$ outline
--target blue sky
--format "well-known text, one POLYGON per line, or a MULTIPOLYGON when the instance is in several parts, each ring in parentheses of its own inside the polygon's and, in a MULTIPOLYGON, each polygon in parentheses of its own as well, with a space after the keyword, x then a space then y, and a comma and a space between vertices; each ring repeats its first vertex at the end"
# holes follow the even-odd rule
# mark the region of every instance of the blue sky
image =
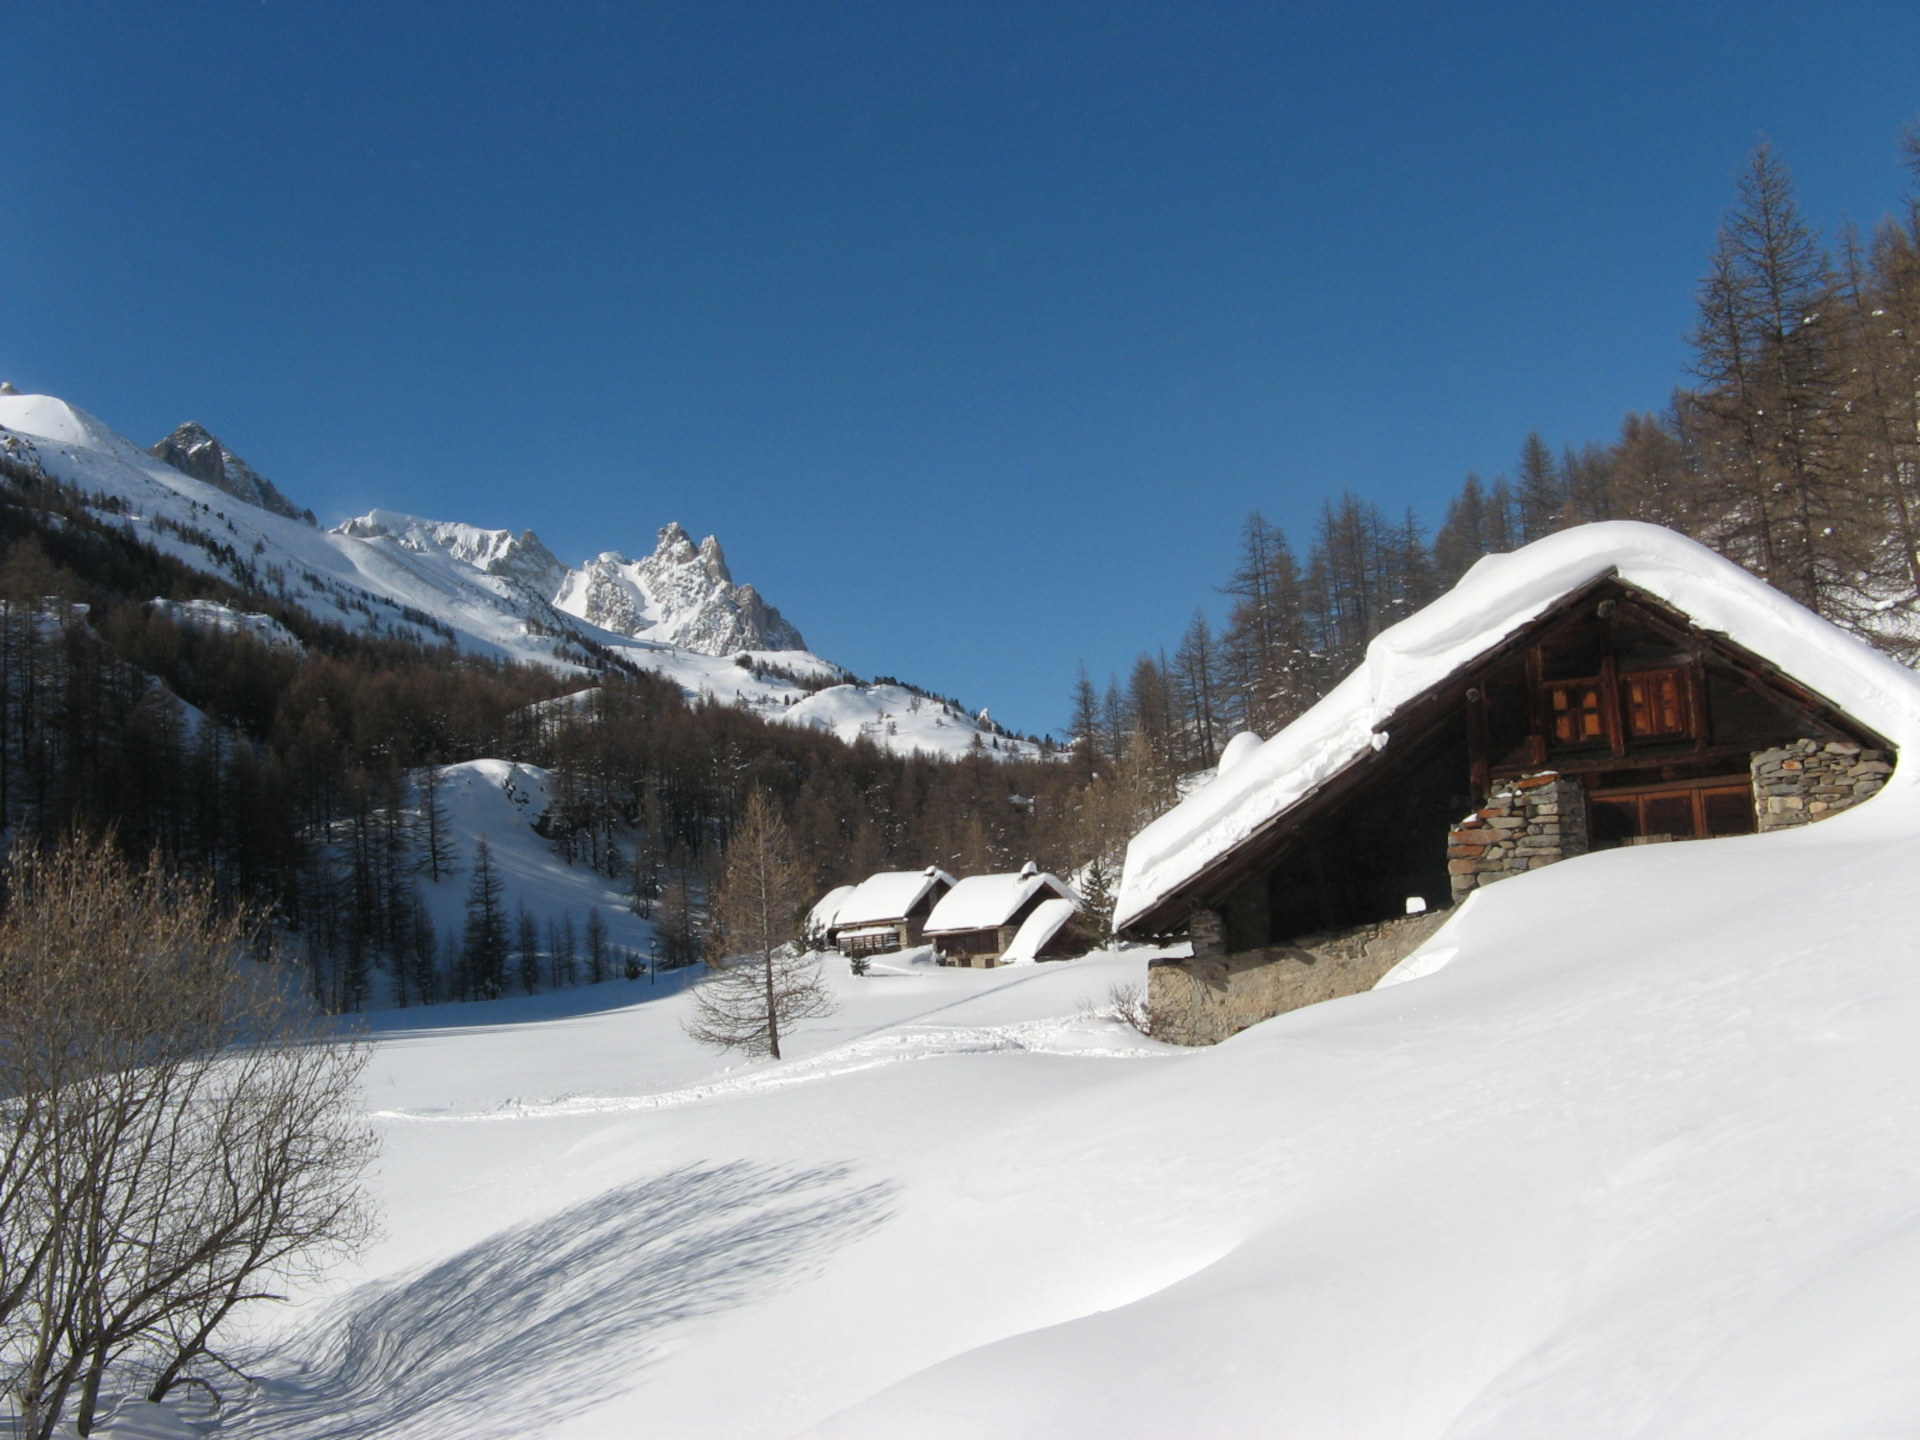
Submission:
POLYGON ((1343 488, 1433 523, 1466 472, 1509 469, 1530 428, 1558 444, 1610 438, 1626 410, 1658 408, 1681 377, 1695 284, 1747 153, 1764 134, 1794 171, 1810 219, 1870 225, 1902 201, 1897 135, 1920 111, 1920 8, 1906 3, 1463 5, 897 3, 373 4, 131 2, 9 6, 0 105, 0 379, 61 395, 144 443, 197 418, 328 524, 373 506, 539 532, 563 559, 645 549, 668 519, 720 537, 731 560, 832 659, 951 693, 1021 729, 1059 729, 1078 662, 1100 678, 1177 639, 1197 604, 1216 614, 1243 517, 1257 506, 1305 545, 1320 501, 1343 488))

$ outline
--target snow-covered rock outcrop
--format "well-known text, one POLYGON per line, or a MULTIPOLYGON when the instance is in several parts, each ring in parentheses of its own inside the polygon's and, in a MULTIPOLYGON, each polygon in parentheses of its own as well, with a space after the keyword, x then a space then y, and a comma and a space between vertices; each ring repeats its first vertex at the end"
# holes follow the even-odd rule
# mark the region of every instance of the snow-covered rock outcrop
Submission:
POLYGON ((724 656, 746 651, 804 651, 801 634, 750 586, 734 583, 717 539, 709 535, 696 547, 684 527, 672 522, 659 531, 657 549, 639 562, 607 551, 567 576, 553 599, 557 608, 617 634, 666 642, 703 655, 724 656))
POLYGON ((571 574, 531 529, 517 535, 507 529, 487 529, 458 522, 443 522, 377 509, 338 526, 335 533, 371 541, 386 540, 419 556, 437 553, 486 574, 519 581, 548 602, 571 574))
POLYGON ((181 472, 216 487, 235 498, 286 517, 316 523, 312 512, 298 507, 200 424, 188 421, 148 449, 149 454, 181 472))

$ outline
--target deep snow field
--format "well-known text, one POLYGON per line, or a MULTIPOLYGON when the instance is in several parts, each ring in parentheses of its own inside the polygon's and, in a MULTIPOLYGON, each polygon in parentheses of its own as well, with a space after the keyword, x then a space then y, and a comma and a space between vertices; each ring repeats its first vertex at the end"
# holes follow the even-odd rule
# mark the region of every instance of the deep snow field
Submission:
POLYGON ((1171 1051, 1081 1010, 1143 972, 1148 951, 978 973, 891 962, 858 979, 829 959, 842 1011, 798 1029, 788 1061, 728 1062, 680 1035, 687 998, 625 980, 553 996, 383 1014, 366 1096, 386 1146, 378 1175, 387 1236, 319 1295, 280 1313, 265 1386, 228 1412, 218 1434, 255 1437, 713 1436, 1866 1437, 1920 1433, 1920 943, 1920 794, 1904 775, 1861 809, 1798 832, 1589 855, 1482 891, 1380 990, 1266 1021, 1214 1050, 1171 1051))

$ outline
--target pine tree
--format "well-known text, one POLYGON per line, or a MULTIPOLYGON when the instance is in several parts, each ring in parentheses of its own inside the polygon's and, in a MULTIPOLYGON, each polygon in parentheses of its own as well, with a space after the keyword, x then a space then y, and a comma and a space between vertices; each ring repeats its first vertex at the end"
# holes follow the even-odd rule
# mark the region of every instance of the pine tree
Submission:
POLYGON ((1522 537, 1527 543, 1539 539, 1559 528, 1566 499, 1566 490, 1550 449, 1537 430, 1529 433, 1524 444, 1517 473, 1517 499, 1522 537))
POLYGON ((423 856, 431 882, 437 883, 444 877, 456 873, 451 846, 452 839, 444 801, 441 797, 441 771, 438 766, 425 765, 416 772, 416 788, 421 817, 423 856))
POLYGON ((607 927, 598 907, 589 907, 585 929, 585 946, 589 983, 598 985, 604 982, 608 975, 608 958, 607 927))
POLYGON ((538 922, 522 901, 516 907, 515 940, 515 955, 516 977, 525 994, 532 995, 537 990, 540 976, 540 942, 538 922))
POLYGON ((796 944, 808 883, 785 824, 765 792, 756 790, 749 798, 744 817, 731 839, 713 907, 718 933, 717 959, 693 996, 694 1012, 686 1033, 703 1044, 781 1059, 781 1040, 795 1022, 830 1014, 835 1005, 822 977, 819 959, 796 944))
POLYGON ((466 919, 462 955, 470 995, 480 999, 496 999, 505 992, 509 943, 507 921, 503 906, 504 884, 494 865, 488 840, 483 835, 476 843, 466 906, 466 919))

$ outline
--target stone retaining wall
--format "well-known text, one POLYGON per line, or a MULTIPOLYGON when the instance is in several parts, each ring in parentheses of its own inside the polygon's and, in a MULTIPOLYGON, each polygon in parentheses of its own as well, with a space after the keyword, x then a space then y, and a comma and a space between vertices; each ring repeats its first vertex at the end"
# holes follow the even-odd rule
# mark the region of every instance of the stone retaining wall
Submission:
MULTIPOLYGON (((1398 962, 1414 951, 1446 918, 1448 911, 1438 911, 1306 938, 1292 945, 1265 947, 1227 955, 1212 948, 1189 959, 1155 960, 1149 967, 1148 1002, 1155 1037, 1182 1045, 1212 1045, 1259 1021, 1298 1007, 1367 990, 1398 962)), ((1212 911, 1197 911, 1192 932, 1197 937, 1218 933, 1218 922, 1212 911), (1205 917, 1214 917, 1211 933, 1205 917)))
POLYGON ((1447 854, 1453 901, 1457 903, 1470 892, 1505 878, 1588 852, 1590 832, 1585 791, 1578 781, 1548 772, 1501 784, 1485 806, 1449 832, 1447 854))
POLYGON ((1892 755, 1888 751, 1868 749, 1852 743, 1802 739, 1788 746, 1755 753, 1751 762, 1758 830, 1766 832, 1792 828, 1821 819, 1857 804, 1879 791, 1893 771, 1892 755))

